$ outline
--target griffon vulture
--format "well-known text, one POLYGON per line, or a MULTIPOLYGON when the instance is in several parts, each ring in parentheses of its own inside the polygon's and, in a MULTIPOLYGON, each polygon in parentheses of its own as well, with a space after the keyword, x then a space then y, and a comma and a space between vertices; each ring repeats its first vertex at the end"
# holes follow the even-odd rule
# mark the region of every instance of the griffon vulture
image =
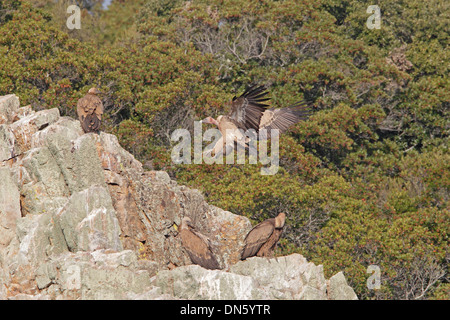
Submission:
POLYGON ((220 269, 220 265, 213 254, 211 247, 212 248, 210 241, 206 236, 200 233, 193 228, 191 220, 189 217, 184 217, 180 225, 179 232, 181 236, 182 243, 188 254, 190 258, 193 263, 201 266, 207 269, 220 269))
POLYGON ((101 118, 103 113, 103 104, 100 98, 96 95, 101 92, 96 88, 91 88, 85 96, 78 100, 77 107, 77 113, 82 127, 85 133, 99 131, 100 127, 101 118))
POLYGON ((256 132, 260 132, 260 139, 270 139, 270 129, 278 129, 280 134, 296 123, 307 118, 310 114, 310 110, 307 104, 302 101, 288 107, 279 109, 273 108, 268 109, 269 106, 265 102, 271 99, 266 97, 267 93, 265 86, 259 86, 255 85, 250 87, 239 97, 234 97, 230 103, 231 107, 230 113, 226 116, 222 115, 218 116, 217 119, 210 117, 205 118, 200 122, 216 125, 223 136, 217 142, 211 151, 213 155, 223 152, 224 148, 229 147, 229 144, 235 142, 245 146, 248 141, 239 129, 245 131, 252 129, 256 132))
POLYGON ((263 257, 272 257, 275 247, 281 236, 285 222, 285 217, 286 217, 284 213, 280 213, 277 217, 265 220, 255 226, 247 235, 244 241, 245 245, 242 251, 241 256, 241 260, 245 260, 246 258, 254 256, 263 257))

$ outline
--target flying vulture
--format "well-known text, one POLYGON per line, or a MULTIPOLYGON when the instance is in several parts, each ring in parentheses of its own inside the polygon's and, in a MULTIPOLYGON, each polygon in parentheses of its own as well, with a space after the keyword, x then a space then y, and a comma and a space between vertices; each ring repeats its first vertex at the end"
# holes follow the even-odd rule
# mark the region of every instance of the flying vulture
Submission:
POLYGON ((247 235, 244 241, 245 245, 241 253, 241 260, 244 260, 249 257, 255 256, 262 257, 272 257, 275 247, 281 236, 285 222, 285 217, 286 217, 284 213, 279 213, 277 217, 265 220, 255 226, 247 235))
POLYGON ((82 127, 85 133, 99 131, 100 127, 101 118, 103 113, 103 104, 100 98, 96 95, 101 92, 96 88, 91 88, 85 96, 80 99, 77 104, 77 113, 82 127))
POLYGON ((211 243, 209 238, 195 230, 192 225, 191 219, 188 217, 184 217, 181 222, 179 230, 181 237, 182 243, 188 254, 190 258, 193 263, 201 266, 207 269, 221 269, 218 262, 213 254, 212 249, 211 243))
POLYGON ((252 85, 240 97, 235 96, 230 103, 231 107, 230 113, 226 116, 222 115, 218 116, 217 119, 210 117, 205 118, 200 122, 216 125, 223 136, 217 142, 211 151, 213 155, 223 152, 224 147, 227 147, 226 143, 238 143, 244 146, 248 141, 239 129, 245 131, 252 129, 260 133, 259 139, 270 139, 270 129, 278 129, 280 134, 296 123, 307 118, 310 113, 308 105, 303 101, 288 107, 282 108, 272 108, 268 109, 269 105, 264 102, 271 99, 266 97, 267 93, 265 86, 252 85))

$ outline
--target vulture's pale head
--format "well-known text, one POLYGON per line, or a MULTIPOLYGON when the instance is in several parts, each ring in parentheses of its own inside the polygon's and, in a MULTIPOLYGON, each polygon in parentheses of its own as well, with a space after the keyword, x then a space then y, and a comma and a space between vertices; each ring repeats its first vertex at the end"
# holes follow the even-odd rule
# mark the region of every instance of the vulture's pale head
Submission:
POLYGON ((88 94, 91 94, 96 95, 101 93, 96 87, 92 87, 94 88, 89 89, 88 94))
POLYGON ((277 217, 275 217, 275 228, 283 228, 285 223, 285 219, 286 217, 285 213, 279 213, 277 217))
POLYGON ((180 230, 185 229, 186 229, 190 226, 192 226, 192 222, 190 218, 186 216, 185 218, 184 216, 181 222, 179 230, 180 228, 180 230))
POLYGON ((210 117, 208 117, 200 121, 203 123, 212 124, 213 124, 217 126, 218 126, 218 120, 217 122, 214 118, 210 117))

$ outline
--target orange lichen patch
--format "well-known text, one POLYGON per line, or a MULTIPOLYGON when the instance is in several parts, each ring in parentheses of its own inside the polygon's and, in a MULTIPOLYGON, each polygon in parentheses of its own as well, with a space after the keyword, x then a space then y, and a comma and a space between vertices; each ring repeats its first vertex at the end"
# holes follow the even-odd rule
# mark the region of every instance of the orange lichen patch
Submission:
POLYGON ((37 286, 36 282, 33 278, 28 276, 33 273, 31 269, 31 265, 26 267, 20 267, 16 272, 16 273, 11 276, 11 281, 3 286, 6 288, 6 298, 12 297, 18 294, 22 294, 35 295, 39 293, 40 291, 37 286))
POLYGON ((22 123, 22 121, 18 121, 11 126, 12 131, 15 137, 15 148, 17 153, 22 153, 30 149, 31 149, 31 136, 39 130, 31 121, 26 121, 22 123))

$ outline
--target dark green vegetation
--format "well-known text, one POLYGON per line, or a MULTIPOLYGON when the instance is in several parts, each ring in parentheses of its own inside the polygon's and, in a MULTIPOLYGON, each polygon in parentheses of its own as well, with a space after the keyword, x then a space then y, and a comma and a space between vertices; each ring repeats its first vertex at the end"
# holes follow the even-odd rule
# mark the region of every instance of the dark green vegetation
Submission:
POLYGON ((142 162, 167 171, 179 182, 202 190, 210 203, 258 221, 283 211, 287 213, 287 227, 278 254, 298 252, 317 264, 323 264, 328 276, 342 270, 361 299, 448 299, 450 295, 449 272, 449 216, 450 160, 448 148, 450 86, 448 77, 450 63, 448 46, 449 2, 444 0, 422 1, 378 0, 382 15, 381 29, 368 29, 366 9, 373 1, 342 0, 229 0, 197 1, 165 0, 116 0, 105 13, 92 1, 85 1, 93 13, 82 10, 82 30, 68 30, 65 25, 67 1, 52 6, 41 1, 2 0, 0 4, 0 94, 16 93, 23 104, 32 104, 36 109, 58 107, 64 115, 75 116, 76 101, 94 84, 105 92, 106 119, 103 130, 119 135, 120 142, 142 162), (172 165, 170 135, 175 128, 193 128, 193 121, 227 112, 224 103, 243 91, 249 83, 262 83, 270 87, 272 102, 281 108, 304 98, 312 102, 315 112, 309 121, 297 125, 280 139, 280 170, 275 176, 261 176, 258 165, 172 165), (367 289, 367 266, 375 264, 381 269, 381 289, 367 289))

